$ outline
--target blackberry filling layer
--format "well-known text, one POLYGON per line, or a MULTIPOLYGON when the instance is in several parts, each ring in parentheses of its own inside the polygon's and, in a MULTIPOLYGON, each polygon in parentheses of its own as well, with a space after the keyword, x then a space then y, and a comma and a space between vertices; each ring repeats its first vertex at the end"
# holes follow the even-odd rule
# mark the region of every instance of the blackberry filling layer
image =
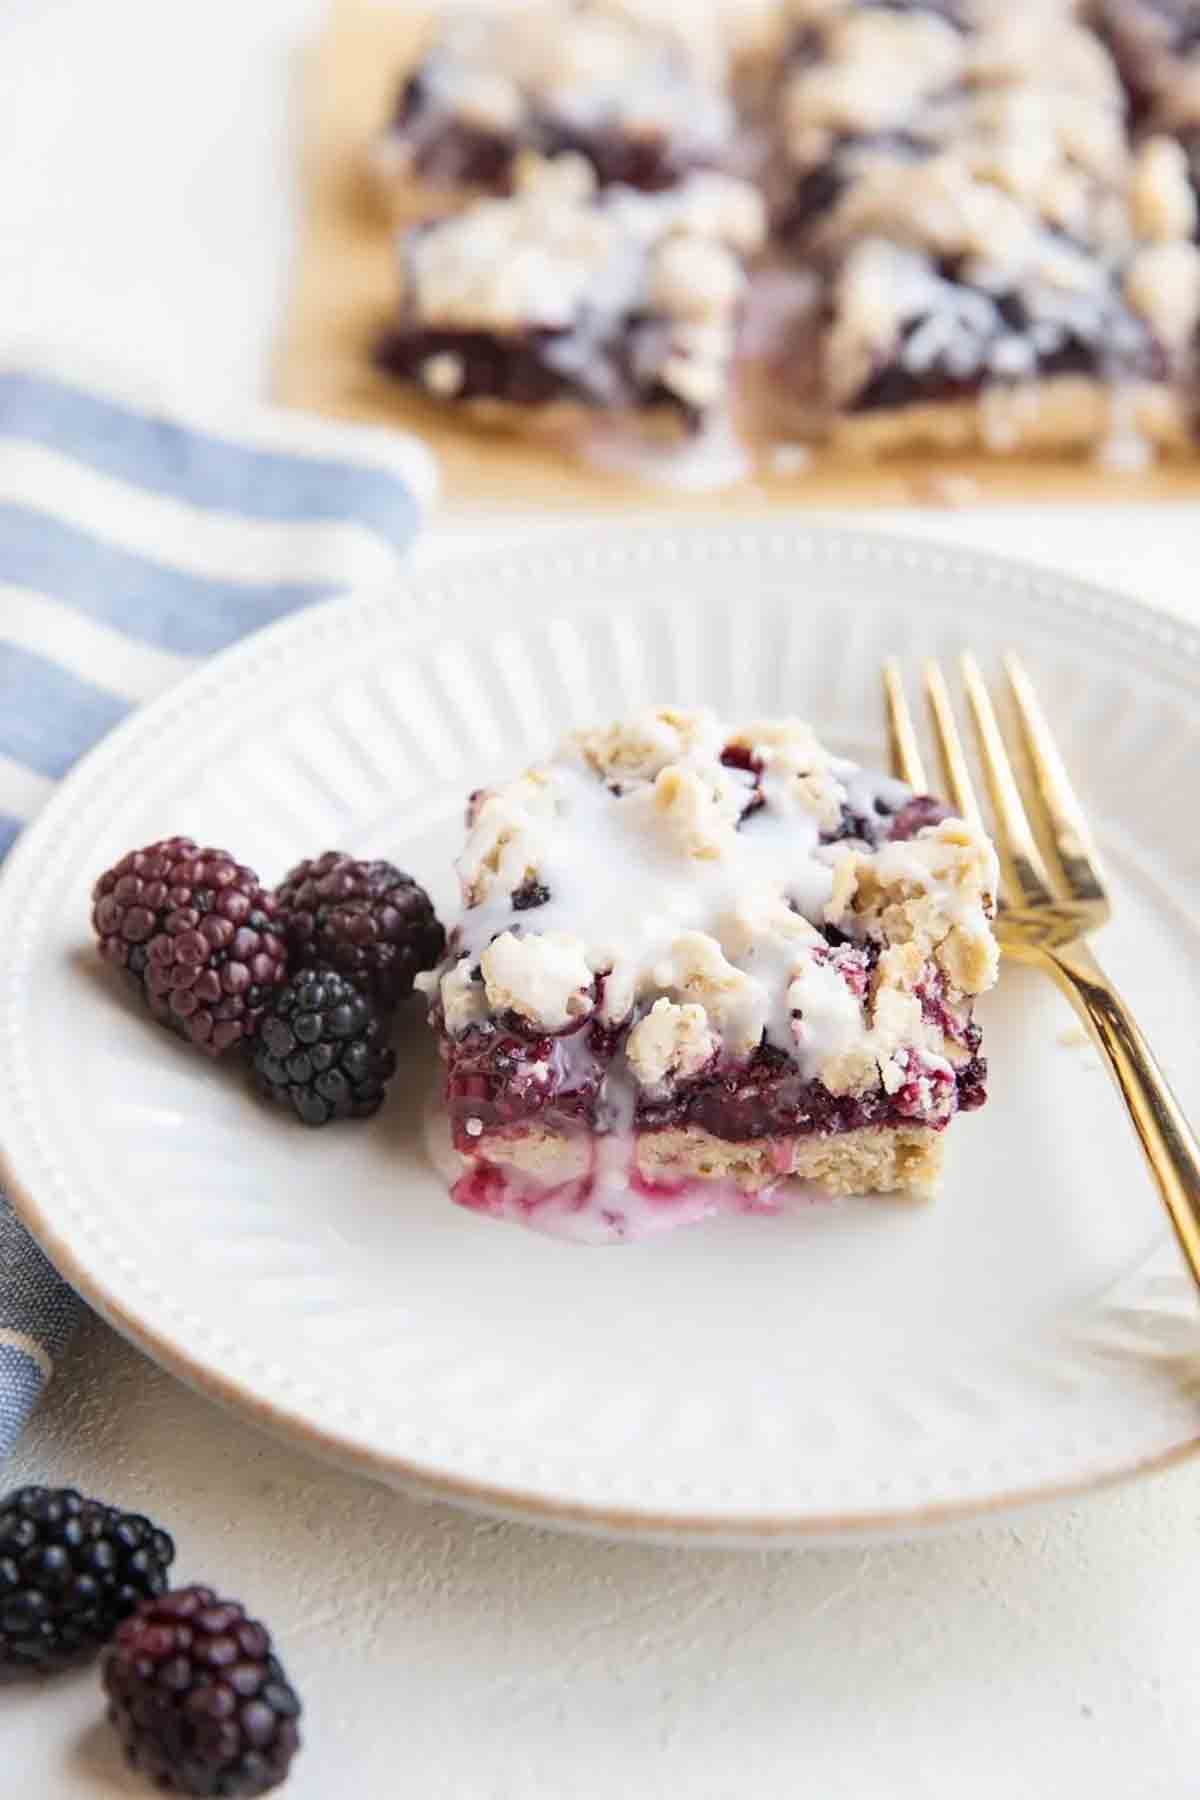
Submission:
POLYGON ((709 713, 664 709, 571 739, 552 760, 502 788, 474 796, 467 843, 458 865, 465 905, 440 968, 422 979, 444 1062, 453 1197, 468 1207, 596 1242, 623 1241, 722 1209, 779 1211, 804 1176, 835 1192, 932 1191, 950 1118, 983 1103, 986 1075, 972 1001, 995 977, 993 852, 983 837, 929 798, 829 754, 801 722, 784 718, 731 727, 709 713))
POLYGON ((452 397, 459 402, 487 399, 518 407, 536 407, 568 396, 585 400, 603 392, 616 393, 608 360, 597 354, 588 366, 580 357, 576 369, 556 362, 555 351, 570 341, 568 332, 538 329, 500 339, 481 331, 423 330, 403 325, 382 335, 375 357, 381 370, 401 379, 422 384, 435 397, 452 397))
POLYGON ((612 128, 584 129, 532 109, 519 134, 490 130, 451 115, 435 120, 427 76, 417 72, 404 84, 385 143, 396 148, 405 147, 404 165, 430 185, 485 189, 501 195, 511 192, 518 158, 529 149, 549 158, 571 152, 588 160, 601 187, 620 185, 651 193, 671 188, 699 169, 719 165, 724 147, 724 129, 698 144, 685 135, 674 135, 670 126, 631 133, 612 128))
POLYGON ((429 182, 464 187, 482 187, 498 192, 509 191, 517 147, 511 132, 489 128, 462 118, 444 118, 431 129, 436 103, 428 75, 418 69, 403 83, 384 141, 383 159, 386 167, 388 151, 397 156, 405 170, 429 182))
POLYGON ((504 339, 473 332, 395 330, 384 334, 377 347, 376 362, 385 373, 422 385, 433 398, 452 398, 459 404, 482 401, 519 409, 534 409, 565 401, 596 409, 663 409, 675 415, 687 430, 697 429, 705 409, 668 385, 663 368, 671 354, 667 328, 657 318, 617 314, 608 318, 584 305, 574 326, 561 330, 535 330, 504 339))
MULTIPOLYGON (((955 1112, 980 1106, 986 1096, 986 1061, 970 1049, 972 1028, 957 1024, 951 1043, 962 1048, 963 1060, 947 1070, 915 1061, 894 1095, 881 1090, 863 1095, 834 1095, 818 1081, 806 1080, 795 1062, 764 1044, 744 1063, 680 1082, 667 1097, 636 1096, 632 1121, 637 1131, 693 1126, 733 1143, 773 1136, 802 1136, 905 1123, 927 1116, 938 1129, 955 1112)), ((578 1046, 560 1038, 528 1039, 484 1029, 468 1032, 447 1057, 446 1099, 456 1150, 473 1155, 483 1134, 537 1122, 548 1130, 606 1129, 604 1083, 622 1044, 619 1039, 602 1053, 585 1033, 578 1046)))

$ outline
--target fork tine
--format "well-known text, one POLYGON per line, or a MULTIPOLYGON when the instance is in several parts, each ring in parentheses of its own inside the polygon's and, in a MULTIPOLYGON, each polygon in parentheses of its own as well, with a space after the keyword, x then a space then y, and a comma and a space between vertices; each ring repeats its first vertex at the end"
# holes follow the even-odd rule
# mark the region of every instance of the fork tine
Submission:
POLYGON ((1105 890, 1090 832, 1028 674, 1014 652, 1006 654, 1004 661, 1037 791, 1045 813, 1051 837, 1071 898, 1078 900, 1104 900, 1105 890))
POLYGON ((925 662, 923 671, 926 691, 949 793, 960 816, 968 823, 976 827, 981 826, 981 816, 962 741, 955 718, 948 688, 939 664, 932 658, 925 662))
POLYGON ((970 653, 963 653, 959 663, 973 716, 997 825, 997 847, 1016 902, 1029 905, 1052 904, 1055 899, 1048 874, 1023 805, 988 692, 976 660, 970 653))
POLYGON ((883 675, 885 698, 888 717, 890 756, 893 773, 920 795, 928 792, 925 770, 911 713, 908 706, 901 669, 896 659, 890 659, 885 663, 883 675))

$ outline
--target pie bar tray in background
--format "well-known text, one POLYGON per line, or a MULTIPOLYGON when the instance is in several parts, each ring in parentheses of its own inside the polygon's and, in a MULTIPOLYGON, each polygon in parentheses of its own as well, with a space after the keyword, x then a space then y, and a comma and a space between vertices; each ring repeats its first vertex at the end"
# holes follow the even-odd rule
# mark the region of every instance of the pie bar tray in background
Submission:
MULTIPOLYGON (((334 0, 308 71, 303 165, 305 208, 291 303, 277 362, 275 392, 284 404, 418 432, 438 455, 450 502, 601 508, 690 503, 710 510, 715 499, 709 480, 690 491, 685 458, 676 480, 646 479, 611 468, 569 460, 548 443, 522 433, 476 427, 403 389, 372 366, 371 347, 394 312, 397 284, 394 223, 369 172, 368 149, 389 115, 399 84, 427 35, 429 14, 384 0, 334 0)), ((776 505, 854 506, 975 500, 1122 501, 1196 497, 1200 490, 1200 461, 1189 457, 1131 470, 1105 468, 1095 460, 912 454, 871 462, 841 460, 828 451, 797 455, 755 425, 752 402, 745 402, 738 421, 754 461, 751 475, 719 493, 722 509, 760 510, 776 505)))

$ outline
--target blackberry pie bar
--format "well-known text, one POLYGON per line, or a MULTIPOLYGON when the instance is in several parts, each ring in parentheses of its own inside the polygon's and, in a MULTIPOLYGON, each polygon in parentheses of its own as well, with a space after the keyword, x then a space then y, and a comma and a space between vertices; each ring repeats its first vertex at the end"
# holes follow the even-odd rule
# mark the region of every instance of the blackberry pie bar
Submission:
POLYGON ((519 161, 512 197, 479 199, 455 216, 427 221, 401 235, 402 297, 398 316, 376 351, 384 371, 418 387, 427 397, 491 422, 523 423, 603 411, 695 429, 726 398, 745 278, 742 259, 760 245, 766 224, 761 199, 753 187, 717 172, 697 173, 667 192, 645 195, 625 186, 598 190, 591 165, 574 153, 549 161, 532 155, 519 161))
POLYGON ((772 186, 776 237, 816 273, 822 292, 811 382, 832 443, 869 454, 916 446, 1061 452, 1132 439, 1172 449, 1188 441, 1191 418, 1179 383, 1188 373, 1200 304, 1200 275, 1178 145, 1129 146, 1121 81, 1105 45, 1059 0, 1023 6, 992 0, 877 6, 838 0, 792 0, 795 39, 782 61, 772 186))
POLYGON ((694 9, 690 31, 671 30, 603 0, 565 5, 559 0, 533 0, 530 4, 448 13, 425 54, 400 91, 393 118, 374 150, 375 168, 389 186, 415 177, 429 188, 508 192, 521 154, 578 153, 587 160, 601 186, 616 183, 650 191, 668 188, 698 168, 719 166, 729 156, 734 125, 733 107, 722 89, 715 34, 702 9, 694 9))
POLYGON ((421 978, 444 1063, 453 1198, 465 1207, 589 1242, 623 1242, 724 1210, 776 1212, 803 1193, 792 1176, 836 1194, 934 1192, 950 1119, 984 1103, 986 1073, 972 1003, 997 977, 997 951, 990 924, 998 874, 990 842, 931 798, 827 753, 806 725, 789 718, 728 725, 710 712, 661 708, 608 728, 582 732, 514 781, 472 796, 459 872, 465 904, 440 967, 421 978))

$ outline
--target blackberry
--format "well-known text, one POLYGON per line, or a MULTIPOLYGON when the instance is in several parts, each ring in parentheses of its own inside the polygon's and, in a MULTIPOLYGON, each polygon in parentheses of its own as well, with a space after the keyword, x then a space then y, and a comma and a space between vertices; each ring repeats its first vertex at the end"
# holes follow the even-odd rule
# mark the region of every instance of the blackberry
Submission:
POLYGON ((154 1016, 209 1055, 218 1056, 240 1040, 254 1036, 265 1002, 286 975, 286 948, 275 918, 276 904, 253 873, 222 850, 198 847, 192 840, 178 836, 130 853, 98 879, 94 891, 93 923, 102 955, 136 977, 154 1016))
POLYGON ((299 971, 273 999, 264 1018, 254 1056, 255 1081, 260 1091, 277 1103, 291 1108, 304 1123, 316 1127, 341 1118, 365 1118, 378 1111, 387 1081, 395 1070, 395 1056, 385 1039, 382 1017, 373 1004, 351 981, 333 969, 318 967, 299 971))
POLYGON ((930 795, 919 795, 912 798, 895 814, 886 833, 891 841, 901 841, 913 838, 923 829, 937 825, 950 816, 948 808, 940 801, 930 795))
POLYGON ((510 896, 511 904, 514 910, 520 911, 538 908, 548 903, 551 897, 549 887, 529 876, 518 888, 513 890, 510 896))
POLYGON ((434 966, 443 952, 446 937, 424 888, 387 861, 360 861, 333 851, 298 864, 274 892, 284 924, 293 968, 323 964, 336 968, 388 1010, 411 992, 416 974, 434 966))
POLYGON ((103 1680, 109 1703, 108 1716, 120 1736, 128 1762, 164 1790, 195 1796, 262 1796, 283 1782, 299 1745, 300 1703, 272 1649, 271 1635, 236 1602, 219 1599, 210 1588, 191 1586, 147 1602, 120 1626, 104 1659, 103 1680))
POLYGON ((52 1671, 94 1652, 108 1641, 116 1627, 142 1602, 164 1592, 175 1552, 171 1538, 144 1518, 80 1496, 76 1491, 30 1487, 14 1491, 0 1502, 0 1670, 52 1671))

